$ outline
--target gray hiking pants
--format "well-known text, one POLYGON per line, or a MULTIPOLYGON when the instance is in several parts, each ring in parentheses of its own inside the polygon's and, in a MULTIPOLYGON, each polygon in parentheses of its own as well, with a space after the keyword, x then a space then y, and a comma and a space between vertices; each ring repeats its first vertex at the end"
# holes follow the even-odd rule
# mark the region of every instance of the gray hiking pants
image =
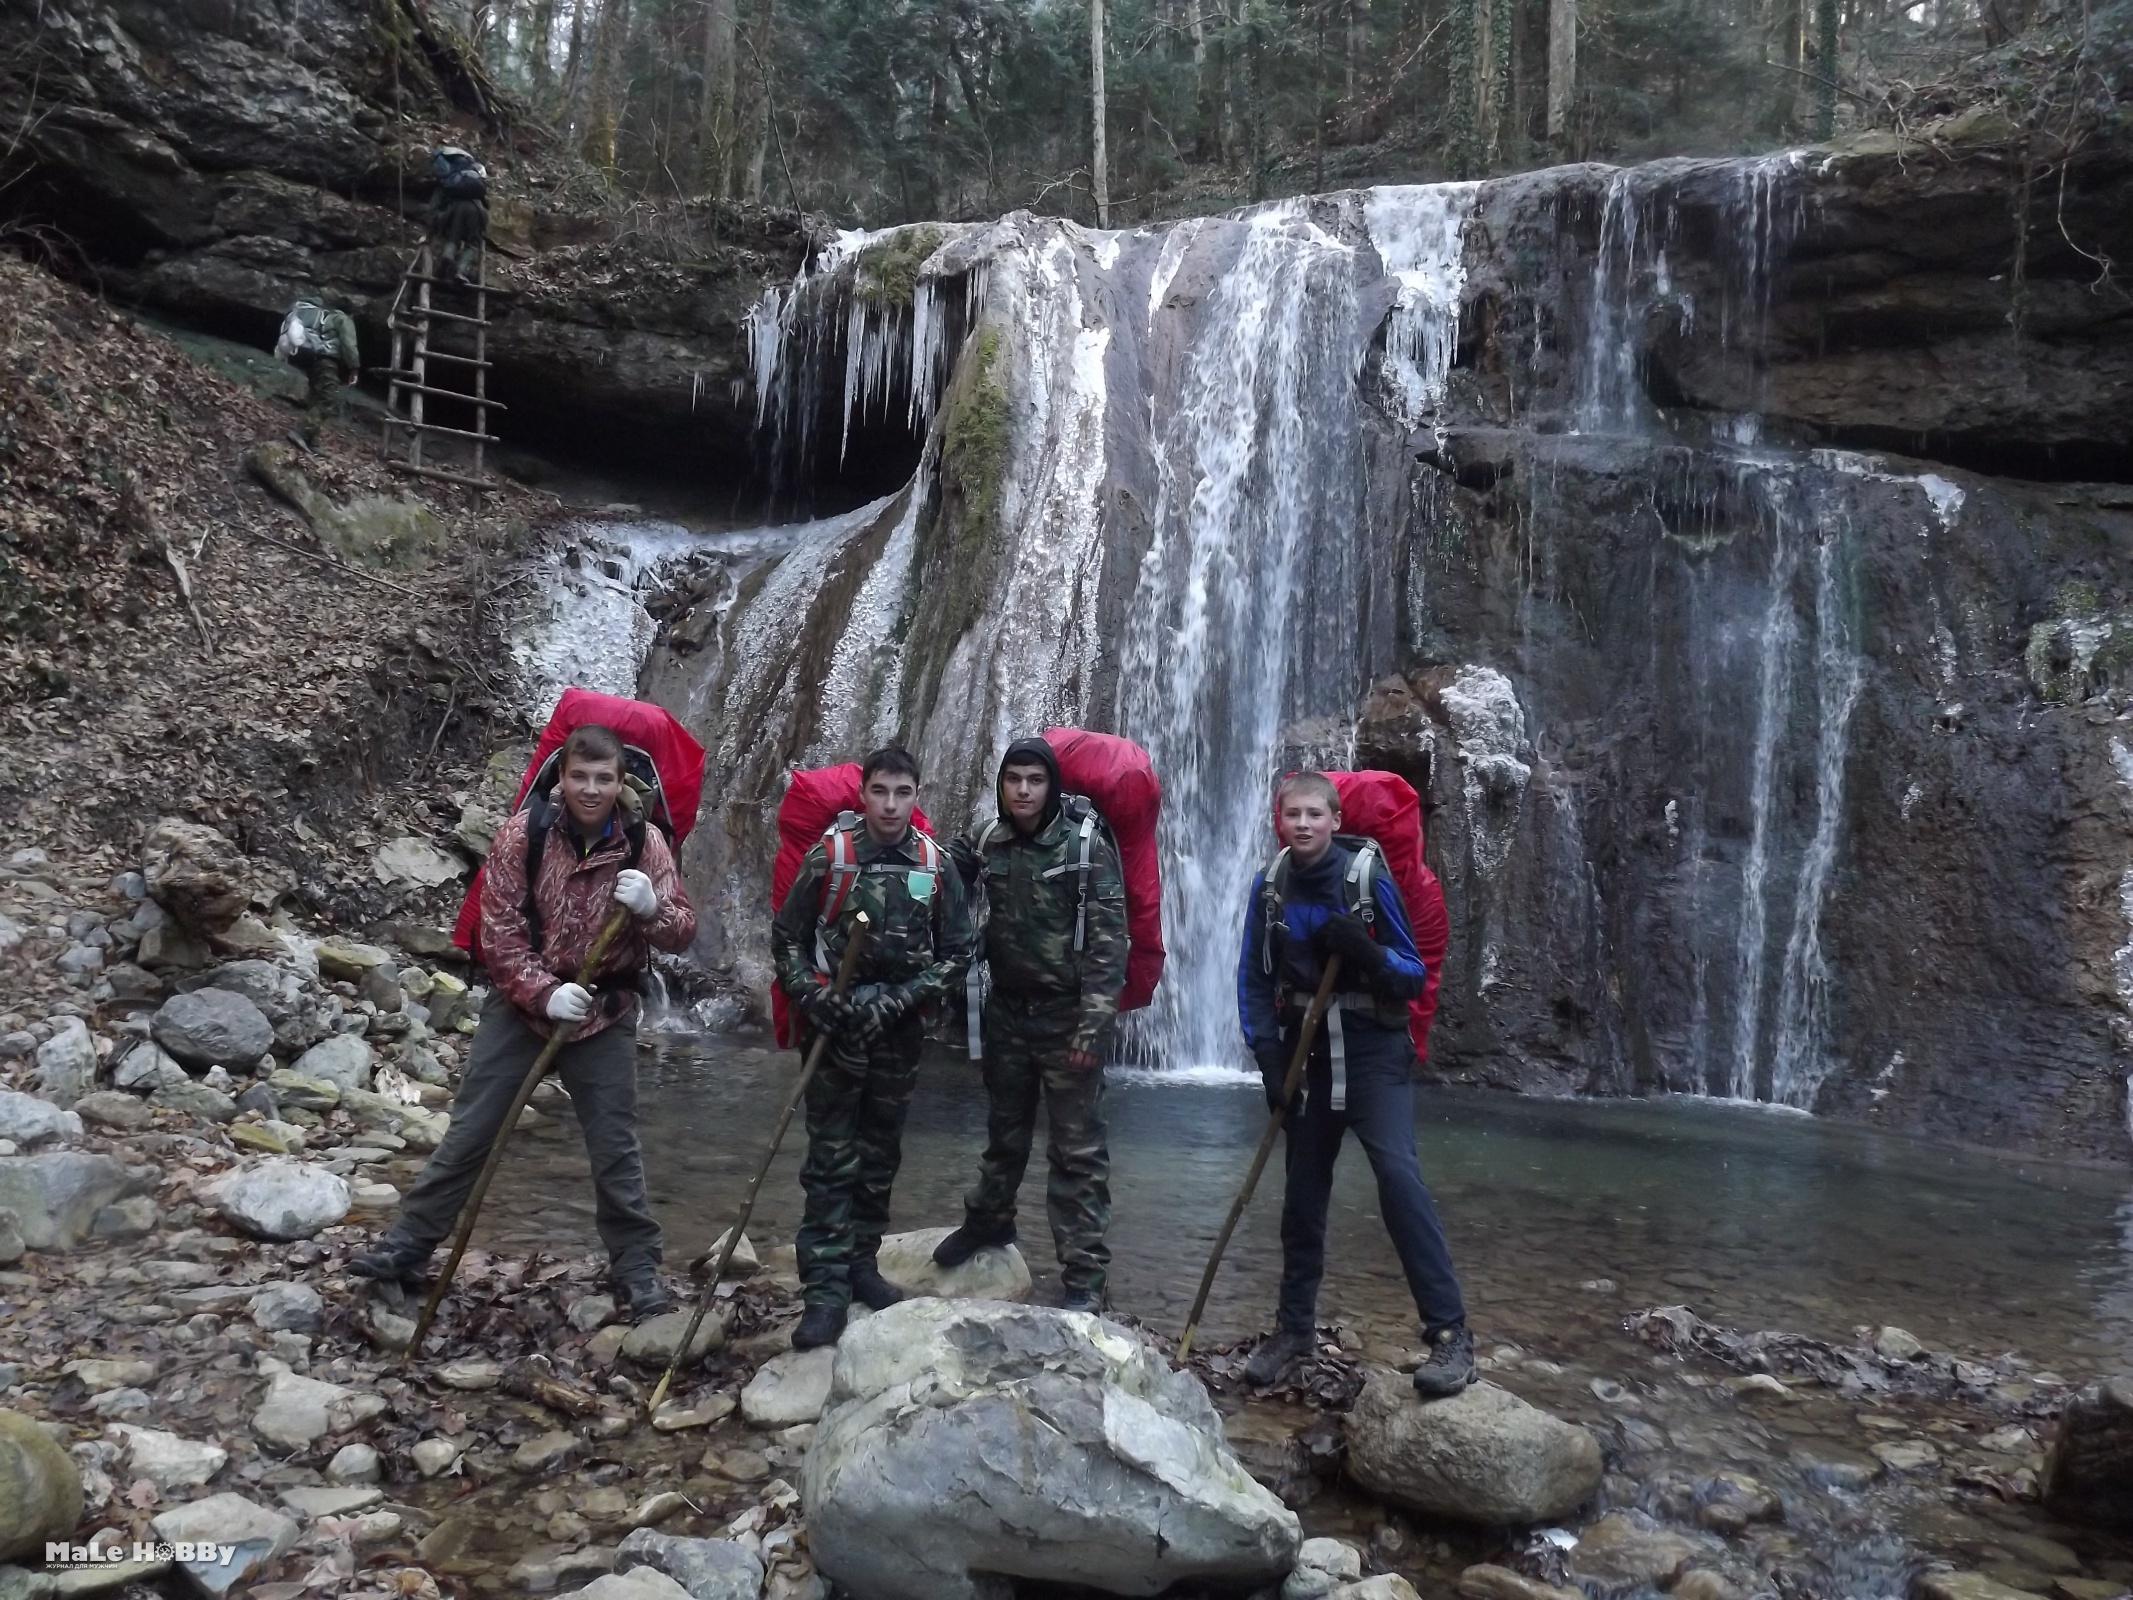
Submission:
MULTIPOLYGON (((566 1044, 558 1053, 554 1068, 568 1092, 583 1133, 596 1191, 596 1224, 617 1279, 657 1268, 662 1258, 661 1232, 649 1209, 645 1173, 636 1127, 635 1022, 616 1023, 585 1041, 566 1044)), ((449 1130, 403 1202, 389 1241, 427 1250, 442 1242, 453 1229, 519 1087, 545 1042, 525 1024, 517 1009, 492 988, 483 1010, 453 1105, 449 1130)))

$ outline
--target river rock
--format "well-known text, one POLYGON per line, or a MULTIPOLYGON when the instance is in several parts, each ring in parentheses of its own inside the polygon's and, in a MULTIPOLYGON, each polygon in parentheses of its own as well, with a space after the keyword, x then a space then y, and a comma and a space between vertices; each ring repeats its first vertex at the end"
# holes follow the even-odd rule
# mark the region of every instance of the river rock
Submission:
POLYGON ((189 1076, 178 1062, 152 1041, 144 1039, 139 1041, 119 1059, 113 1073, 113 1082, 117 1088, 145 1094, 163 1085, 190 1081, 189 1076))
POLYGON ((650 1568, 674 1580, 694 1600, 756 1600, 764 1580, 764 1568, 756 1556, 732 1540, 681 1537, 661 1534, 647 1527, 631 1532, 616 1550, 616 1570, 619 1575, 650 1568))
MULTIPOLYGON (((620 1352, 623 1357, 640 1365, 664 1367, 673 1356, 686 1330, 694 1308, 682 1307, 648 1319, 629 1328, 620 1341, 620 1352)), ((704 1317, 691 1344, 687 1364, 700 1361, 705 1354, 723 1347, 732 1315, 730 1306, 714 1306, 704 1317)))
POLYGON ((1598 1489, 1603 1469, 1600 1446, 1588 1430, 1566 1422, 1485 1381, 1451 1397, 1423 1403, 1403 1374, 1374 1368, 1346 1421, 1348 1474, 1359 1484, 1393 1503, 1418 1511, 1486 1525, 1515 1525, 1556 1520, 1586 1503, 1598 1489))
POLYGON ((285 1068, 270 1073, 267 1083, 279 1106, 283 1108, 321 1113, 338 1108, 342 1092, 336 1084, 305 1076, 285 1068))
POLYGON ((133 1358, 83 1358, 67 1362, 62 1369, 64 1374, 78 1378, 90 1392, 95 1393, 138 1386, 154 1382, 158 1369, 153 1363, 133 1358))
POLYGON ((1659 1527, 1637 1513, 1618 1512, 1609 1514, 1585 1529, 1569 1558, 1576 1575, 1609 1586, 1670 1588, 1705 1547, 1659 1527))
POLYGON ((1198 1582, 1241 1588, 1278 1583, 1293 1566, 1302 1537, 1295 1516, 1246 1472, 1226 1447, 1219 1417, 1196 1378, 1179 1372, 1120 1326, 1085 1314, 974 1302, 917 1298, 850 1326, 836 1350, 831 1403, 805 1459, 803 1485, 811 1552, 823 1576, 872 1600, 976 1600, 999 1577, 1077 1583, 1119 1594, 1154 1594, 1174 1583, 1198 1582))
POLYGON ((194 1591, 210 1598, 235 1593, 272 1561, 293 1547, 299 1534, 298 1524, 290 1517, 234 1493, 223 1493, 163 1512, 151 1521, 158 1539, 171 1542, 235 1546, 228 1558, 218 1562, 191 1561, 178 1564, 194 1591))
POLYGON ((327 978, 356 983, 371 969, 392 964, 392 954, 380 946, 334 937, 319 941, 314 952, 321 974, 327 978))
POLYGON ((835 1347, 788 1351, 765 1362, 740 1393, 740 1409, 746 1422, 758 1428, 777 1428, 818 1421, 827 1405, 831 1390, 835 1347))
POLYGON ((270 1383, 259 1410, 252 1417, 253 1430, 269 1442, 291 1451, 305 1449, 332 1432, 343 1431, 384 1413, 387 1404, 382 1397, 295 1374, 279 1363, 262 1363, 270 1373, 270 1383))
POLYGON ((1897 1471, 1913 1471, 1920 1470, 1939 1464, 1940 1454, 1936 1446, 1923 1438, 1897 1441, 1880 1441, 1871 1445, 1871 1453, 1891 1469, 1897 1471))
POLYGON ((0 1138, 11 1140, 20 1148, 30 1148, 43 1143, 81 1137, 83 1130, 82 1117, 75 1112, 66 1110, 39 1096, 0 1088, 0 1138))
POLYGON ((1296 1565, 1282 1585, 1280 1600, 1321 1600, 1344 1584, 1360 1579, 1362 1572, 1362 1553, 1354 1547, 1336 1539, 1316 1538, 1304 1541, 1299 1550, 1296 1565))
POLYGON ((161 1219, 161 1212, 152 1198, 146 1195, 137 1195, 116 1201, 99 1209, 92 1220, 90 1234, 92 1238, 124 1243, 144 1238, 154 1231, 161 1219))
POLYGON ((2028 1591, 2012 1588, 1976 1572, 1938 1572, 1926 1574, 1919 1579, 1913 1591, 1918 1600, 2034 1600, 2028 1591))
POLYGON ((585 1587, 559 1597, 559 1600, 691 1600, 689 1591, 663 1573, 648 1567, 639 1567, 625 1574, 610 1573, 601 1576, 585 1587))
POLYGON ((151 1021, 151 1036, 168 1054, 185 1066, 203 1068, 223 1063, 247 1069, 268 1052, 274 1041, 273 1027, 252 1000, 231 991, 205 988, 172 996, 156 1012, 151 1021))
POLYGON ((2093 1383, 2078 1392, 2063 1410, 2046 1457, 2040 1490, 2046 1506, 2055 1514, 2073 1521, 2133 1530, 2133 1375, 2093 1383))
POLYGON ((144 844, 142 870, 149 895, 193 934, 206 938, 226 931, 246 909, 252 898, 255 874, 252 864, 227 837, 211 827, 166 817, 155 825, 144 844))
POLYGON ((322 1167, 283 1159, 271 1159, 226 1173, 202 1188, 201 1193, 224 1218, 257 1237, 283 1241, 309 1238, 347 1216, 352 1198, 346 1181, 322 1167))
POLYGON ((80 1017, 68 1017, 36 1051, 36 1082, 39 1092, 47 1099, 63 1106, 71 1105, 95 1087, 98 1060, 95 1043, 80 1017))
POLYGON ((152 1124, 153 1116, 149 1108, 133 1095, 117 1090, 105 1090, 86 1095, 74 1103, 74 1113, 86 1123, 127 1132, 137 1132, 152 1124))
POLYGON ((368 1443, 357 1442, 343 1446, 331 1459, 324 1470, 327 1482, 338 1485, 365 1485, 378 1483, 382 1477, 382 1463, 378 1451, 368 1443))
POLYGON ((544 1473, 555 1469, 574 1456, 580 1448, 580 1442, 574 1434, 561 1430, 551 1430, 524 1441, 513 1454, 513 1465, 520 1471, 531 1473, 544 1473))
POLYGON ((339 1034, 321 1041, 307 1050, 293 1062, 291 1070, 309 1079, 331 1083, 341 1091, 370 1089, 375 1061, 373 1049, 364 1039, 350 1034, 339 1034))
POLYGON ((737 1407, 734 1396, 723 1393, 713 1393, 686 1408, 670 1403, 662 1406, 652 1419, 652 1427, 659 1432, 675 1432, 713 1425, 733 1414, 737 1407))
POLYGON ((9 1267, 20 1261, 29 1248, 22 1234, 20 1218, 14 1211, 0 1207, 0 1267, 9 1267))
POLYGON ((1405 1578, 1395 1574, 1383 1574, 1336 1588, 1330 1593, 1326 1600, 1421 1600, 1421 1596, 1405 1578))
POLYGON ((433 990, 426 1003, 430 1014, 430 1026, 438 1033, 450 1032, 464 1019, 472 1015, 474 1001, 472 992, 465 981, 452 974, 440 971, 432 974, 433 990))
POLYGON ((188 1078, 160 1083, 148 1097, 152 1106, 179 1112, 205 1121, 228 1122, 236 1116, 235 1100, 228 1093, 207 1083, 188 1078))
POLYGON ((117 1422, 106 1430, 127 1449, 127 1469, 135 1478, 145 1478, 166 1495, 175 1489, 202 1486, 228 1462, 228 1452, 215 1444, 188 1440, 176 1434, 117 1422))
POLYGON ((382 1503, 385 1493, 375 1486, 294 1486, 280 1491, 279 1498, 283 1506, 308 1520, 324 1517, 342 1517, 358 1515, 382 1503))
POLYGON ((224 964, 207 975, 206 986, 243 995, 254 1003, 272 1026, 276 1048, 287 1053, 301 1052, 332 1032, 335 1013, 333 1005, 293 970, 270 960, 248 959, 224 964))
POLYGON ((81 1476, 73 1460, 35 1421, 17 1412, 0 1410, 0 1561, 41 1555, 45 1542, 70 1538, 82 1516, 84 1500, 81 1476))
POLYGON ((1018 1248, 1010 1245, 979 1250, 969 1261, 951 1270, 934 1264, 931 1252, 952 1229, 938 1228, 885 1236, 878 1253, 878 1267, 885 1278, 915 1296, 1026 1302, 1032 1290, 1031 1274, 1018 1248))
POLYGON ((1500 1566, 1484 1564, 1466 1568, 1459 1579, 1458 1591, 1463 1600, 1587 1600, 1583 1590, 1550 1585, 1500 1566))
POLYGON ((435 888, 464 876, 468 868, 460 857, 420 838, 405 835, 379 846, 373 853, 373 870, 380 882, 389 885, 407 883, 422 888, 435 888))
POLYGON ((430 1437, 417 1442, 409 1452, 419 1475, 426 1479, 435 1477, 451 1468, 461 1457, 464 1447, 456 1441, 441 1437, 430 1437))
POLYGON ((108 1155, 79 1151, 54 1151, 28 1156, 0 1157, 0 1207, 15 1212, 23 1241, 34 1250, 70 1249, 87 1237, 99 1211, 116 1200, 153 1184, 152 1175, 137 1175, 108 1155))
POLYGON ((262 1286, 247 1302, 248 1314, 255 1325, 267 1331, 317 1332, 323 1322, 323 1299, 316 1288, 304 1281, 288 1281, 262 1286))

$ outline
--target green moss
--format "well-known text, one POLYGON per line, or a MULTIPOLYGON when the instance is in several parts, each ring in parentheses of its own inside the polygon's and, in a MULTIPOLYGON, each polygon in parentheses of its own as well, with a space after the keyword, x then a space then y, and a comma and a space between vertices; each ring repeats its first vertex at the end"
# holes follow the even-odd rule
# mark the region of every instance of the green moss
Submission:
POLYGON ((863 251, 857 259, 854 286, 856 294, 878 305, 908 305, 914 300, 919 271, 925 261, 940 248, 944 235, 942 228, 926 225, 899 229, 884 241, 863 251))
POLYGON ((988 528, 996 515, 1008 446, 1009 424, 1006 390, 998 372, 1000 337, 998 328, 984 328, 977 334, 967 365, 952 388, 944 424, 942 470, 961 493, 967 519, 988 528))
POLYGON ((2101 595, 2095 583, 2081 580, 2070 580, 2060 585, 2055 597, 2055 610, 2062 618, 2075 618, 2093 615, 2102 609, 2101 595))

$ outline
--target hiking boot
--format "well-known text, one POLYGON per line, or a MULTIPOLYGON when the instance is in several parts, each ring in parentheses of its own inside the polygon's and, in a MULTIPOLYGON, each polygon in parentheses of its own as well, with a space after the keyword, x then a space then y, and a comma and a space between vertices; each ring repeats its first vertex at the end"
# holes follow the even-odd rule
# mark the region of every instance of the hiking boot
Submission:
POLYGON ((1017 1236, 1012 1222, 1004 1226, 967 1221, 949 1234, 935 1247, 932 1258, 936 1265, 946 1268, 960 1267, 981 1250, 1015 1244, 1017 1236))
POLYGON ((1245 1367, 1246 1381, 1257 1387, 1269 1387, 1275 1384, 1292 1364, 1310 1354, 1314 1346, 1314 1339, 1311 1333, 1278 1330, 1262 1342, 1245 1367))
POLYGON ((1099 1315, 1104 1311, 1104 1294, 1101 1288, 1077 1288, 1066 1292, 1061 1303, 1061 1310, 1099 1315))
POLYGON ((849 1285, 852 1297, 873 1311, 882 1311, 909 1298, 907 1291, 885 1279, 873 1262, 852 1266, 849 1276, 849 1285))
POLYGON ((1464 1323, 1440 1329, 1426 1338, 1431 1350, 1427 1359, 1413 1374, 1413 1387, 1423 1399, 1443 1398, 1459 1393, 1476 1380, 1477 1373, 1472 1336, 1464 1323))
POLYGON ((350 1258, 345 1269, 354 1276, 386 1283, 416 1284, 425 1281, 433 1246, 417 1246, 388 1234, 379 1244, 350 1258))
POLYGON ((804 1308, 803 1314, 792 1335, 792 1347, 796 1350, 805 1350, 836 1344, 847 1321, 847 1309, 843 1304, 811 1303, 804 1308))
POLYGON ((642 1322, 674 1309, 677 1302, 658 1271, 646 1271, 617 1282, 615 1289, 631 1322, 642 1322))

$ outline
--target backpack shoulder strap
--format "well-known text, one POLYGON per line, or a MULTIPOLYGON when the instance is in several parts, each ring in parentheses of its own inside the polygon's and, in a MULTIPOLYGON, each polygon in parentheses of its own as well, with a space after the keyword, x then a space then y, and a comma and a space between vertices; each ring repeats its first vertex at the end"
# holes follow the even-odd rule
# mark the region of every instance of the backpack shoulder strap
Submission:
POLYGON ((822 837, 827 863, 818 910, 818 927, 826 927, 836 920, 860 873, 853 836, 858 819, 855 813, 841 812, 822 837))
POLYGON ((1376 908, 1375 881, 1378 864, 1382 858, 1380 849, 1375 839, 1367 839, 1354 851, 1344 877, 1344 894, 1351 911, 1370 927, 1375 938, 1376 908))
POLYGON ((1277 972, 1278 962, 1275 950, 1277 939, 1285 934, 1285 892, 1290 860, 1290 849, 1284 845, 1264 869, 1261 899, 1263 916, 1262 939, 1262 970, 1265 975, 1272 976, 1277 972))
POLYGON ((526 809, 528 814, 524 868, 526 891, 523 910, 528 927, 530 945, 537 956, 542 952, 544 941, 544 928, 537 895, 538 881, 547 841, 556 819, 557 811, 537 790, 529 796, 526 809))
POLYGON ((1091 875, 1093 842, 1100 819, 1093 806, 1083 803, 1078 830, 1078 856, 1076 864, 1079 880, 1073 948, 1078 955, 1084 951, 1091 875))

